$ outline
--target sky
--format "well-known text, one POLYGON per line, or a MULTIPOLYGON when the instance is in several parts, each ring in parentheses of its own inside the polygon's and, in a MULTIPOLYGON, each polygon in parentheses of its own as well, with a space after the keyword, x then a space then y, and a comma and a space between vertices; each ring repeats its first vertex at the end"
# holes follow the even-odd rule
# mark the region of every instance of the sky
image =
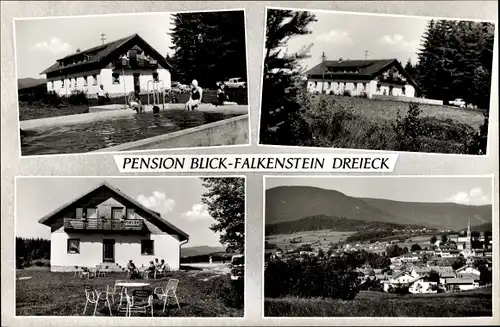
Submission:
POLYGON ((19 178, 16 182, 16 197, 17 201, 16 224, 16 237, 39 237, 50 239, 50 227, 38 223, 39 219, 66 203, 89 191, 102 182, 106 181, 150 209, 160 212, 165 219, 185 232, 190 236, 189 241, 184 247, 201 246, 222 246, 219 242, 219 235, 210 230, 209 226, 216 221, 207 213, 206 206, 201 203, 201 195, 207 190, 202 185, 202 181, 198 177, 188 178, 87 178, 19 178))
POLYGON ((360 15, 345 13, 320 12, 314 11, 317 21, 312 23, 308 26, 312 33, 307 35, 292 37, 288 42, 288 53, 295 53, 305 46, 313 44, 309 53, 312 57, 304 60, 302 64, 307 70, 320 63, 323 51, 325 53, 327 60, 350 59, 365 59, 365 51, 368 51, 367 59, 388 59, 395 58, 404 64, 410 59, 414 65, 417 60, 417 53, 428 19, 422 18, 370 15, 360 15))
POLYGON ((151 14, 101 15, 80 17, 15 20, 15 28, 16 50, 18 78, 41 78, 45 76, 39 74, 54 63, 58 59, 75 52, 78 48, 84 50, 101 44, 101 33, 106 34, 106 43, 137 33, 163 56, 174 53, 170 48, 172 44, 170 36, 166 33, 173 28, 171 13, 153 13, 151 14))
POLYGON ((310 186, 339 191, 347 195, 355 197, 363 197, 385 199, 410 202, 449 202, 470 205, 479 205, 492 204, 492 179, 489 177, 408 177, 362 178, 311 178, 286 177, 282 178, 266 178, 266 189, 281 186, 310 186))

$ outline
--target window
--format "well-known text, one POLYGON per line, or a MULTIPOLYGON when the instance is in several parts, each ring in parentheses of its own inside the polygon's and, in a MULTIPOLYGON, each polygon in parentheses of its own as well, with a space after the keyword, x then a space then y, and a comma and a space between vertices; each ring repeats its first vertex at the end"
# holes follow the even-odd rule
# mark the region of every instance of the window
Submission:
POLYGON ((141 254, 144 255, 154 255, 154 245, 153 247, 154 241, 152 240, 142 240, 141 243, 141 254))
POLYGON ((159 77, 157 72, 153 72, 153 74, 152 74, 154 82, 158 82, 159 81, 159 77))
POLYGON ((67 253, 70 254, 79 254, 80 252, 80 240, 78 239, 68 239, 67 242, 67 253))
POLYGON ((329 88, 330 87, 330 83, 329 82, 325 82, 325 88, 329 88))
POLYGON ((61 86, 64 87, 64 79, 61 79, 61 86))
POLYGON ((83 86, 87 86, 88 85, 87 76, 84 76, 83 79, 83 86))
POLYGON ((380 92, 381 88, 381 84, 377 84, 377 92, 380 92))
POLYGON ((366 83, 363 83, 363 90, 366 90, 366 83))
POLYGON ((405 94, 406 89, 404 85, 402 88, 402 95, 406 95, 405 94))
POLYGON ((356 91, 358 88, 358 84, 356 81, 354 84, 353 82, 354 88, 356 91))
POLYGON ((96 86, 97 84, 97 75, 95 74, 92 75, 93 79, 93 86, 96 86))
POLYGON ((49 90, 53 89, 53 82, 48 82, 48 88, 49 90))
POLYGON ((116 84, 120 84, 120 74, 118 73, 114 73, 112 74, 113 82, 111 83, 116 84))

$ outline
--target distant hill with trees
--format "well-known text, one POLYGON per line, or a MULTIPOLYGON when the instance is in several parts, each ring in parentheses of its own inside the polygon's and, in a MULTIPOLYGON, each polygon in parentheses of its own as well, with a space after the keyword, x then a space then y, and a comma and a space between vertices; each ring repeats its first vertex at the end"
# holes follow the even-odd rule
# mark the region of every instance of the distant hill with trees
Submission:
POLYGON ((357 221, 390 223, 404 225, 422 225, 432 228, 460 230, 466 227, 470 218, 473 226, 482 224, 492 220, 492 205, 475 206, 452 203, 428 203, 397 201, 382 199, 352 197, 335 190, 329 190, 315 187, 301 186, 281 186, 266 190, 265 211, 266 225, 279 223, 296 221, 306 217, 320 216, 341 217, 357 221))

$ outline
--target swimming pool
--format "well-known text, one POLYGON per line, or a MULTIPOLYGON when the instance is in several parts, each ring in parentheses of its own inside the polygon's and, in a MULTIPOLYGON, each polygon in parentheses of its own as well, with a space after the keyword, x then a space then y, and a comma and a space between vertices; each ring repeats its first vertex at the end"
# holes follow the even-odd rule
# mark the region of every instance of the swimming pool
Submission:
POLYGON ((125 143, 144 139, 206 124, 238 116, 238 114, 231 114, 177 110, 168 110, 157 114, 147 113, 102 120, 89 123, 43 128, 25 131, 21 136, 21 152, 23 156, 37 155, 76 153, 85 153, 125 143))

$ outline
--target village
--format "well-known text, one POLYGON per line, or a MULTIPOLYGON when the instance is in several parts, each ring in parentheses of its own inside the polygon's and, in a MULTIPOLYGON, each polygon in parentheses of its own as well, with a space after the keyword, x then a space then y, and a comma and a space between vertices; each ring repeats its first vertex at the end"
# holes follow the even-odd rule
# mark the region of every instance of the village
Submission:
POLYGON ((290 239, 290 243, 300 243, 298 247, 289 247, 284 250, 267 243, 265 253, 266 263, 273 260, 288 261, 292 259, 303 261, 308 259, 325 260, 353 255, 357 257, 369 257, 374 254, 377 259, 372 261, 368 260, 364 263, 354 268, 358 276, 360 288, 368 290, 376 290, 389 293, 425 293, 429 294, 436 293, 474 290, 483 287, 491 286, 492 276, 492 245, 491 232, 473 232, 470 221, 466 232, 435 231, 441 234, 440 239, 433 234, 431 229, 412 230, 413 233, 419 233, 418 241, 412 243, 411 238, 403 243, 400 239, 384 241, 369 240, 360 242, 339 242, 326 248, 322 247, 320 242, 301 243, 301 237, 290 239), (402 246, 407 242, 411 243, 410 248, 402 246))

